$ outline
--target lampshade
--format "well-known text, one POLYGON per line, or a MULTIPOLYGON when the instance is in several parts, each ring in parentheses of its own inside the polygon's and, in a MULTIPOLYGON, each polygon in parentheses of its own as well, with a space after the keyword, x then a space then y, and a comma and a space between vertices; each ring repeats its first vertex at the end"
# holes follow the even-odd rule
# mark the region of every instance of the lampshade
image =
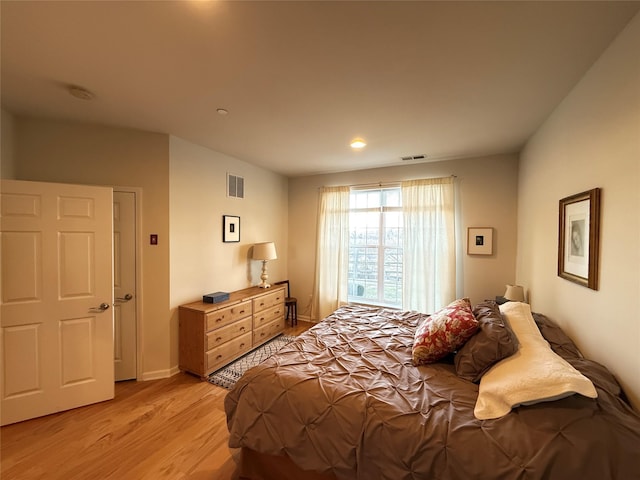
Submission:
POLYGON ((275 246, 274 242, 264 242, 253 245, 253 254, 252 258, 256 260, 272 260, 277 259, 277 255, 275 246))
POLYGON ((506 291, 503 297, 511 301, 520 302, 524 302, 525 299, 523 287, 518 285, 510 285, 506 284, 506 291))

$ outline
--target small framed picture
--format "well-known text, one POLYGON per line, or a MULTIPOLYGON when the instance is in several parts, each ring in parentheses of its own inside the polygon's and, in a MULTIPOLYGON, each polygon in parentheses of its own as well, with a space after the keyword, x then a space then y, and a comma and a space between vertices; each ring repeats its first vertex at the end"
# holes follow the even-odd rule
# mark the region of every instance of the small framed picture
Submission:
POLYGON ((240 242, 240 217, 238 216, 223 215, 223 242, 229 243, 232 242, 240 242))
POLYGON ((493 227, 468 227, 467 252, 470 255, 493 255, 493 227))
POLYGON ((559 201, 559 229, 558 252, 558 276, 594 290, 598 289, 599 240, 600 218, 600 188, 590 190, 564 198, 559 201))

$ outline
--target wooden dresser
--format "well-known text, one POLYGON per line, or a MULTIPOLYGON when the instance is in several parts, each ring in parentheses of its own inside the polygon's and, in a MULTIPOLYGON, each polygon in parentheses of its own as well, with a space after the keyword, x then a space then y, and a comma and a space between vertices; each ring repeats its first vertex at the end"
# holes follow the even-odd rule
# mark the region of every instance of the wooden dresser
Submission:
POLYGON ((284 331, 284 303, 286 292, 284 287, 275 286, 267 289, 252 287, 230 293, 229 300, 218 303, 193 302, 179 307, 179 369, 205 378, 211 373, 284 331))

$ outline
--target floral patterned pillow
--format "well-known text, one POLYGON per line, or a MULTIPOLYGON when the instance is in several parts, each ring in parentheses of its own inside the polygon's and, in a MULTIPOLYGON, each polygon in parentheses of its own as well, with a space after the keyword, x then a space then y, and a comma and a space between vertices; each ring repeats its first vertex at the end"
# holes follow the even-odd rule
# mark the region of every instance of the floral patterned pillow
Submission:
POLYGON ((478 328, 479 324, 473 314, 468 297, 455 301, 425 319, 418 327, 415 333, 412 354, 413 364, 417 366, 435 362, 461 347, 468 339, 472 337, 478 328))

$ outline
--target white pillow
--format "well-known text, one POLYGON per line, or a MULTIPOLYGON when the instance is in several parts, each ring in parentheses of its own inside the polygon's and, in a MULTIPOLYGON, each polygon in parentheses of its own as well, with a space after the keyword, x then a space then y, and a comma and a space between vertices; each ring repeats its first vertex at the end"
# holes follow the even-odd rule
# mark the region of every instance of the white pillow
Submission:
POLYGON ((508 302, 500 306, 501 313, 505 316, 518 340, 519 346, 517 352, 494 365, 480 380, 479 393, 474 411, 475 417, 479 419, 493 419, 506 415, 513 408, 519 405, 555 400, 577 393, 590 398, 597 398, 597 393, 591 381, 559 356, 552 351, 548 343, 542 336, 533 318, 528 303, 508 302))

